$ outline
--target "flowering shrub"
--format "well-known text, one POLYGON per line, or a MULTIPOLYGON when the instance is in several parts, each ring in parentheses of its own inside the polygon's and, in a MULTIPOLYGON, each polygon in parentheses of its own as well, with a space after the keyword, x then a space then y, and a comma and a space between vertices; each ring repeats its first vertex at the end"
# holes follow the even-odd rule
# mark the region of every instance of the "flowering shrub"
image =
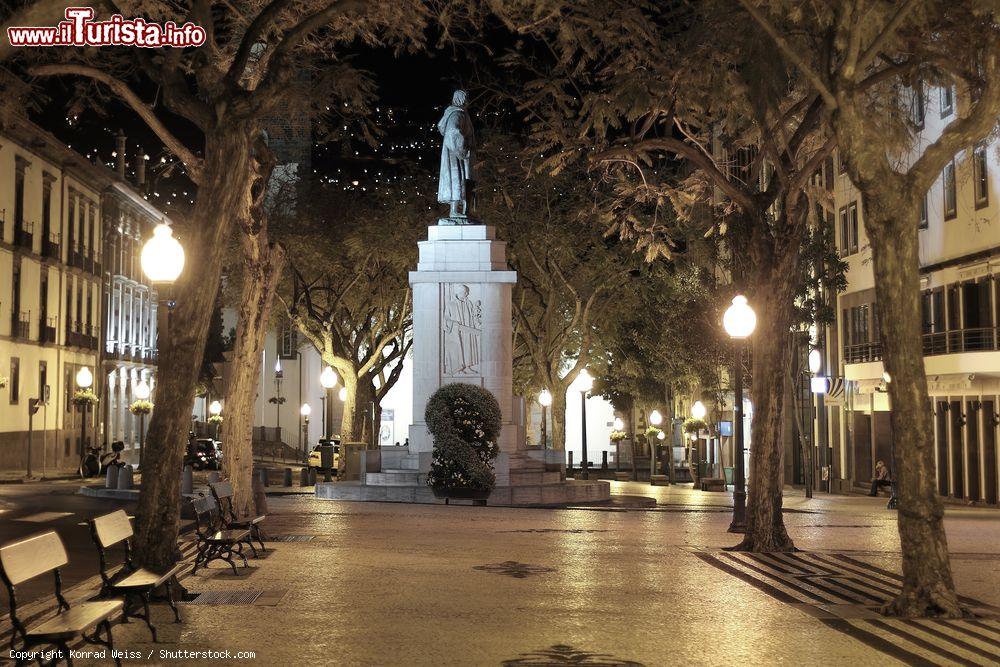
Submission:
POLYGON ((72 401, 74 405, 87 407, 96 405, 99 401, 98 396, 92 391, 94 390, 87 388, 89 389, 80 389, 75 392, 72 401))
POLYGON ((223 421, 223 415, 210 415, 207 420, 209 424, 221 424, 223 421))
POLYGON ((624 440, 628 438, 628 433, 623 430, 613 430, 610 434, 610 440, 613 442, 619 442, 624 440))
POLYGON ((708 424, 703 419, 693 418, 693 417, 685 420, 683 424, 683 431, 686 433, 695 433, 704 430, 708 430, 708 424))
POLYGON ((662 430, 655 426, 649 426, 645 432, 646 437, 650 440, 657 439, 662 430))
POLYGON ((153 403, 147 400, 140 399, 133 402, 129 407, 130 412, 134 415, 147 415, 152 411, 153 403))
POLYGON ((501 425, 501 411, 495 398, 488 390, 473 385, 457 383, 443 386, 431 396, 425 412, 425 419, 433 438, 433 459, 427 482, 431 487, 489 490, 495 485, 494 460, 499 452, 497 441, 501 425))

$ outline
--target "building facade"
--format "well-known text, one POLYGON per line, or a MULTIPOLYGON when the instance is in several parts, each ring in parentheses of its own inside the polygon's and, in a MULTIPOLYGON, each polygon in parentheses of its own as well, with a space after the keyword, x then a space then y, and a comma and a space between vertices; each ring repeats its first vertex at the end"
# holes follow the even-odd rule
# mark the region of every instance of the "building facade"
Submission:
MULTIPOLYGON (((919 229, 924 358, 934 419, 937 489, 942 496, 972 502, 997 504, 999 471, 997 454, 1000 396, 1000 200, 1000 143, 994 139, 958 152, 927 193, 919 220, 912 221, 919 229)), ((891 465, 893 439, 878 329, 871 249, 864 227, 864 209, 859 192, 851 183, 839 159, 834 177, 837 246, 848 267, 848 288, 837 297, 837 323, 825 331, 825 355, 835 391, 825 402, 825 422, 816 437, 830 446, 834 490, 859 490, 868 486, 877 459, 891 465)), ((926 88, 912 100, 913 120, 921 127, 908 160, 915 159, 958 115, 963 101, 952 88, 926 88)))
MULTIPOLYGON (((0 130, 0 386, 0 471, 28 471, 29 452, 34 475, 77 469, 85 445, 106 444, 116 432, 104 428, 116 400, 98 372, 110 343, 120 341, 110 319, 115 309, 106 307, 114 291, 118 241, 117 219, 124 202, 144 212, 146 219, 160 219, 153 208, 115 172, 92 163, 63 144, 60 140, 25 119, 10 119, 0 130), (87 366, 94 376, 93 390, 102 400, 85 415, 73 403, 78 370, 87 366), (30 402, 34 398, 43 399, 38 411, 30 415, 30 402)), ((141 370, 150 374, 155 356, 147 356, 155 338, 155 314, 144 330, 129 330, 127 341, 140 340, 141 370)), ((144 318, 141 307, 132 317, 144 318)), ((133 239, 143 226, 136 226, 133 239)))

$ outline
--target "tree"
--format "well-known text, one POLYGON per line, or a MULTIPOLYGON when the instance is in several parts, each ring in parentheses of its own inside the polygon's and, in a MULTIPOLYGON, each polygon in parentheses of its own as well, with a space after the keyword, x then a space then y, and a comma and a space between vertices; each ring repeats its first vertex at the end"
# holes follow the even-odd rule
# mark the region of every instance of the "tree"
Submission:
POLYGON ((801 253, 813 207, 825 201, 809 181, 834 148, 822 127, 822 101, 793 75, 773 49, 764 48, 724 2, 615 5, 596 1, 550 4, 530 17, 507 14, 508 26, 540 38, 555 57, 533 54, 508 56, 507 62, 529 74, 514 96, 531 124, 534 154, 542 156, 538 167, 558 172, 582 160, 602 176, 615 195, 602 218, 609 230, 631 240, 651 258, 674 256, 671 238, 679 226, 701 224, 723 237, 723 262, 730 265, 735 290, 746 293, 758 315, 758 329, 753 338, 753 400, 755 411, 751 468, 755 478, 748 497, 746 535, 738 548, 753 551, 786 551, 794 548, 782 520, 784 382, 780 380, 789 349, 788 337, 796 321, 795 299, 802 283, 801 253), (672 167, 678 159, 687 168, 683 173, 672 167))
MULTIPOLYGON (((257 198, 254 190, 267 175, 269 160, 265 151, 255 148, 265 118, 290 111, 319 111, 330 100, 356 98, 364 77, 343 58, 356 45, 405 47, 420 44, 427 10, 418 2, 372 3, 275 0, 242 5, 239 13, 226 3, 194 0, 180 5, 144 2, 118 3, 122 13, 159 21, 194 22, 206 30, 206 44, 196 49, 66 49, 27 56, 63 60, 30 65, 28 72, 35 76, 70 76, 95 83, 87 96, 99 100, 105 90, 127 103, 182 163, 198 190, 189 223, 179 235, 187 253, 187 268, 175 286, 176 307, 161 320, 159 346, 160 374, 157 407, 150 424, 136 540, 138 562, 152 568, 164 568, 175 560, 180 496, 179 475, 192 400, 227 241, 233 221, 249 224, 257 198)), ((243 484, 240 497, 245 499, 250 476, 242 474, 233 484, 243 484)), ((249 440, 235 439, 226 447, 249 449, 249 440)), ((253 352, 254 345, 237 345, 237 355, 253 352)), ((253 404, 252 391, 233 398, 253 404)), ((256 364, 256 359, 235 359, 234 363, 256 364)))
POLYGON ((994 129, 1000 110, 1000 19, 992 2, 893 2, 844 0, 821 7, 740 0, 741 5, 791 66, 797 69, 818 95, 853 184, 862 192, 865 229, 871 242, 879 329, 885 366, 893 381, 889 385, 899 504, 898 518, 904 579, 901 594, 885 610, 892 615, 961 617, 962 612, 953 583, 943 522, 943 505, 936 491, 932 424, 922 350, 917 221, 924 195, 945 166, 961 149, 971 147, 994 129), (912 154, 914 96, 923 96, 923 82, 946 86, 958 84, 969 106, 919 154, 912 154))
POLYGON ((280 293, 289 321, 315 346, 325 364, 335 368, 346 390, 340 437, 345 441, 371 442, 380 422, 381 400, 401 376, 403 361, 411 346, 412 305, 407 272, 415 266, 419 228, 412 221, 426 215, 427 202, 419 196, 399 200, 401 186, 386 186, 382 192, 365 193, 314 183, 310 203, 281 227, 280 237, 288 249, 290 266, 280 293))

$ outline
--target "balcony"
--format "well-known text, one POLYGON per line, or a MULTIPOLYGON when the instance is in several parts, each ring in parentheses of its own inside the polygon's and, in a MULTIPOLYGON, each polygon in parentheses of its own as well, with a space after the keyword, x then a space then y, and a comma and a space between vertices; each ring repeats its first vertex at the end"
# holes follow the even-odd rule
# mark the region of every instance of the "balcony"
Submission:
POLYGON ((30 312, 24 312, 22 311, 12 318, 12 336, 16 338, 24 339, 26 340, 30 338, 30 312))
POLYGON ((42 316, 40 319, 40 341, 43 343, 56 343, 56 317, 48 317, 42 316))
POLYGON ((61 253, 60 238, 57 233, 49 233, 48 237, 43 240, 42 254, 46 257, 58 261, 61 259, 61 253))
POLYGON ((94 275, 99 276, 103 275, 102 259, 102 255, 98 252, 94 252, 92 259, 92 265, 91 270, 94 275))
POLYGON ((33 237, 34 223, 22 220, 20 224, 15 226, 14 232, 15 232, 14 244, 31 251, 33 247, 33 237))
MULTIPOLYGON (((922 335, 923 356, 932 356, 970 352, 1000 350, 1000 327, 984 327, 978 328, 957 329, 940 332, 927 333, 922 335)), ((872 342, 844 347, 844 362, 850 364, 878 361, 882 360, 882 347, 880 342, 872 342)))
POLYGON ((80 250, 76 248, 72 248, 69 254, 68 261, 69 265, 76 268, 84 268, 84 257, 80 250))

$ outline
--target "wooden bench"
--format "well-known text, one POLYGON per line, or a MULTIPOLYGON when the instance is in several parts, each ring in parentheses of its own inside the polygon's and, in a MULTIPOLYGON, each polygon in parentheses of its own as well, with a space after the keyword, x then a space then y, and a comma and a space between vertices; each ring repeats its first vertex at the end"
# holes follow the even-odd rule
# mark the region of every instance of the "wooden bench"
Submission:
POLYGON ((183 566, 181 562, 161 574, 138 567, 133 563, 131 539, 134 533, 129 517, 123 509, 90 520, 91 532, 99 553, 100 573, 102 581, 101 596, 119 594, 124 597, 123 618, 126 622, 131 616, 145 621, 150 631, 153 643, 157 641, 157 632, 151 621, 149 606, 152 593, 162 586, 165 590, 166 600, 173 611, 176 622, 180 622, 179 612, 172 598, 172 582, 183 566), (108 565, 106 549, 124 542, 125 557, 121 567, 112 572, 108 565), (143 614, 131 613, 130 602, 140 604, 143 610, 143 614))
MULTIPOLYGON (((62 594, 62 584, 59 568, 69 563, 63 542, 53 530, 0 547, 0 575, 7 589, 10 608, 10 618, 13 629, 10 646, 13 651, 17 637, 21 638, 22 646, 19 650, 28 651, 35 646, 50 645, 62 651, 50 664, 55 664, 61 659, 72 665, 68 643, 80 637, 89 644, 106 646, 111 653, 114 649, 110 620, 112 616, 122 610, 124 603, 120 600, 83 602, 71 607, 62 594), (30 628, 26 627, 17 615, 16 587, 20 584, 48 572, 54 572, 54 596, 57 602, 57 615, 30 628), (92 628, 92 635, 86 632, 92 628), (99 636, 103 631, 105 638, 99 636)), ((29 663, 28 658, 19 658, 17 665, 29 663)), ((120 660, 116 657, 115 662, 120 667, 120 660)))
POLYGON ((667 475, 651 475, 651 485, 657 486, 660 485, 669 485, 669 480, 667 475))
POLYGON ((615 472, 615 481, 622 482, 626 482, 631 480, 631 473, 627 472, 615 472))
MULTIPOLYGON (((241 529, 245 528, 249 530, 251 538, 257 541, 262 551, 266 552, 262 537, 262 531, 260 525, 266 517, 266 515, 249 516, 241 518, 234 509, 232 501, 234 493, 231 481, 224 480, 209 484, 212 495, 220 507, 220 514, 226 529, 241 529)), ((253 546, 252 541, 247 541, 256 558, 257 554, 253 546)))
POLYGON ((246 558, 242 553, 243 543, 249 543, 250 535, 249 529, 224 529, 218 504, 212 496, 201 496, 191 500, 196 520, 197 552, 192 574, 201 566, 206 566, 214 560, 222 560, 228 563, 233 571, 234 575, 238 574, 232 557, 240 557, 245 567, 249 567, 246 558))
POLYGON ((700 479, 700 487, 702 491, 726 491, 726 482, 724 478, 712 478, 706 477, 700 479))

